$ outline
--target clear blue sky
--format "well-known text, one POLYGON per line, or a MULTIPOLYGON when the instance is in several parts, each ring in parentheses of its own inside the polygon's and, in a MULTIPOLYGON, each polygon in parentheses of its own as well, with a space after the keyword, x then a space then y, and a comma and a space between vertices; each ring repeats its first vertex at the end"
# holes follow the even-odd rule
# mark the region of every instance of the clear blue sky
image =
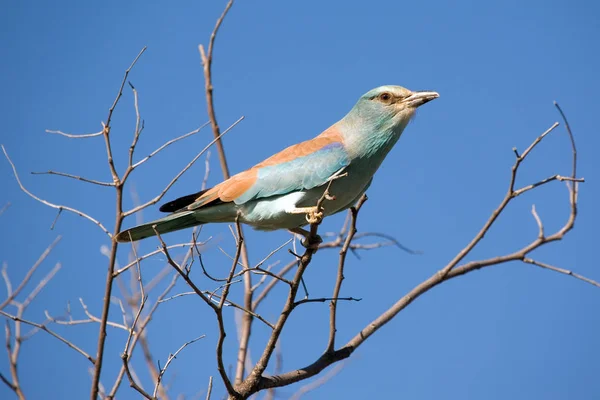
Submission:
MULTIPOLYGON (((358 225, 361 231, 382 231, 425 253, 417 257, 393 248, 361 253, 361 260, 350 255, 342 295, 364 298, 362 302, 340 305, 339 339, 343 343, 409 289, 441 267, 468 242, 504 196, 513 159, 512 146, 522 149, 559 118, 551 101, 558 100, 569 117, 577 139, 580 175, 587 179, 580 192, 580 214, 574 231, 564 240, 535 253, 538 259, 600 280, 597 252, 599 215, 598 112, 600 105, 599 4, 591 1, 510 1, 500 2, 459 1, 451 2, 262 2, 238 1, 223 25, 216 44, 214 70, 216 107, 220 125, 225 128, 243 114, 247 118, 224 140, 232 172, 238 172, 293 143, 313 137, 343 116, 364 92, 379 85, 392 84, 439 91, 441 98, 423 107, 376 176, 358 225)), ((136 154, 141 157, 165 141, 196 128, 207 120, 197 44, 205 43, 225 2, 108 2, 101 5, 75 1, 7 3, 0 17, 1 142, 5 145, 29 189, 45 199, 81 208, 113 228, 113 192, 57 177, 28 175, 30 171, 57 170, 110 181, 101 140, 70 140, 43 132, 46 128, 84 134, 99 131, 126 67, 143 46, 149 47, 129 78, 138 90, 145 129, 136 154)), ((477 272, 439 287, 418 300, 359 349, 335 378, 304 398, 517 399, 597 399, 599 395, 600 290, 574 279, 517 262, 477 272)), ((95 225, 64 212, 54 231, 48 230, 56 213, 20 192, 6 160, 0 160, 0 204, 13 203, 1 217, 0 255, 15 283, 58 233, 64 238, 43 266, 47 270, 60 260, 63 269, 29 309, 27 317, 41 322, 44 309, 59 316, 70 301, 76 317, 83 317, 77 298, 83 297, 92 311, 99 315, 107 261, 99 248, 110 243, 95 225)), ((184 342, 203 333, 208 337, 185 350, 172 365, 167 380, 172 386, 172 395, 185 394, 187 398, 205 389, 209 375, 217 375, 214 360, 214 315, 196 298, 186 297, 162 305, 149 330, 155 358, 163 361, 184 342)), ((42 332, 24 345, 19 369, 28 398, 86 398, 90 381, 84 359, 42 332)), ((559 228, 569 214, 565 185, 556 183, 517 199, 470 259, 499 255, 523 245, 538 233, 529 209, 534 203, 548 230, 559 228)), ((282 337, 285 370, 301 367, 319 356, 326 342, 328 305, 312 304, 297 311, 282 337)), ((152 198, 212 137, 207 130, 159 155, 131 178, 142 201, 152 198)), ((525 184, 555 174, 569 174, 570 154, 564 129, 554 131, 523 166, 519 182, 525 184)), ((113 122, 117 164, 122 172, 134 124, 132 94, 126 91, 113 122)), ((312 296, 330 296, 335 274, 335 253, 322 251, 305 275, 312 296)), ((251 259, 256 262, 289 237, 285 232, 260 233, 247 230, 251 259)), ((112 384, 126 336, 121 331, 109 330, 103 383, 112 384)), ((97 329, 96 325, 56 329, 93 354, 97 329)), ((198 190, 205 170, 201 161, 169 192, 168 199, 198 190)), ((233 246, 226 225, 208 226, 202 233, 231 252, 233 246)), ((229 264, 215 246, 205 252, 212 271, 223 272, 229 264)), ((266 331, 257 324, 250 353, 255 361, 266 331)), ((269 319, 276 317, 282 290, 260 311, 269 319)), ((165 265, 160 257, 144 265, 147 278, 165 265)), ((217 184, 222 177, 214 156, 209 184, 217 184)), ((338 230, 343 216, 326 220, 323 230, 338 230)), ((134 365, 147 384, 141 353, 135 352, 134 365)), ((237 347, 230 313, 227 347, 237 347)), ((289 398, 300 386, 278 390, 278 398, 289 398)), ((155 206, 144 212, 145 220, 160 215, 155 206)), ((137 398, 133 391, 124 387, 119 398, 137 398)), ((169 242, 186 239, 189 233, 168 235, 169 242)), ((156 242, 148 239, 141 250, 154 250, 156 242)), ((0 372, 8 373, 5 355, 1 355, 0 372)), ((9 389, 0 385, 0 398, 9 398, 9 389)), ((225 389, 217 384, 214 398, 221 398, 225 389)), ((124 248, 118 262, 126 264, 128 255, 124 248)), ((233 351, 227 351, 227 364, 235 362, 233 351)))

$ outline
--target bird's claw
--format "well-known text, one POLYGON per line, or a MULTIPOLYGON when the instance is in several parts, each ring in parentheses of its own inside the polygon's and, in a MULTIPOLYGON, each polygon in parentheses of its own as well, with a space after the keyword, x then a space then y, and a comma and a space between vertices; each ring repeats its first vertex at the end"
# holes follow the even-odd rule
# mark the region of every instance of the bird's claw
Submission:
POLYGON ((306 214, 306 220, 309 224, 313 224, 320 223, 322 220, 324 215, 322 209, 317 209, 317 207, 312 208, 314 209, 309 210, 306 214))

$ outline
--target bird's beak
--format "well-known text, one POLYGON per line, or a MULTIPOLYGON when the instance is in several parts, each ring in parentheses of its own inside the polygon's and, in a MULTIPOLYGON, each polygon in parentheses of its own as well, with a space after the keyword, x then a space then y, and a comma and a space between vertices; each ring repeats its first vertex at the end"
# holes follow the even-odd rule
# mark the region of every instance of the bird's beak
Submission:
POLYGON ((416 108, 430 101, 439 97, 439 95, 437 92, 429 91, 418 91, 412 93, 409 97, 405 98, 403 102, 409 107, 416 108))

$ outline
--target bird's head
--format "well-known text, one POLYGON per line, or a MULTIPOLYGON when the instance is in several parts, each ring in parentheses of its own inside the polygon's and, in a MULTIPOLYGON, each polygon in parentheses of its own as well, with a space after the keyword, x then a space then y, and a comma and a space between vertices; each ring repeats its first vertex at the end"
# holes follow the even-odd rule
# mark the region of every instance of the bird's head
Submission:
POLYGON ((430 91, 418 91, 414 92, 402 87, 389 85, 376 88, 364 94, 352 109, 338 124, 343 134, 345 143, 350 151, 354 151, 358 157, 370 157, 377 153, 384 156, 396 142, 414 115, 418 107, 438 97, 438 93, 430 91))
POLYGON ((412 91, 400 86, 385 85, 371 90, 363 95, 356 104, 351 112, 356 114, 361 120, 376 124, 379 127, 393 127, 400 126, 402 130, 414 115, 417 108, 422 105, 440 96, 437 92, 429 91, 412 91))

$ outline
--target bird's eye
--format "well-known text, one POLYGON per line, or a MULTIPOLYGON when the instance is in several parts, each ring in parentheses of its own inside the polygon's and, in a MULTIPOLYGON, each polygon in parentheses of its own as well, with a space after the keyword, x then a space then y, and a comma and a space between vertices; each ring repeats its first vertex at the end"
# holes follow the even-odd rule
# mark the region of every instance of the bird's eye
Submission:
POLYGON ((392 100, 392 96, 390 93, 386 92, 382 93, 378 96, 378 97, 381 102, 385 104, 390 104, 392 100))

